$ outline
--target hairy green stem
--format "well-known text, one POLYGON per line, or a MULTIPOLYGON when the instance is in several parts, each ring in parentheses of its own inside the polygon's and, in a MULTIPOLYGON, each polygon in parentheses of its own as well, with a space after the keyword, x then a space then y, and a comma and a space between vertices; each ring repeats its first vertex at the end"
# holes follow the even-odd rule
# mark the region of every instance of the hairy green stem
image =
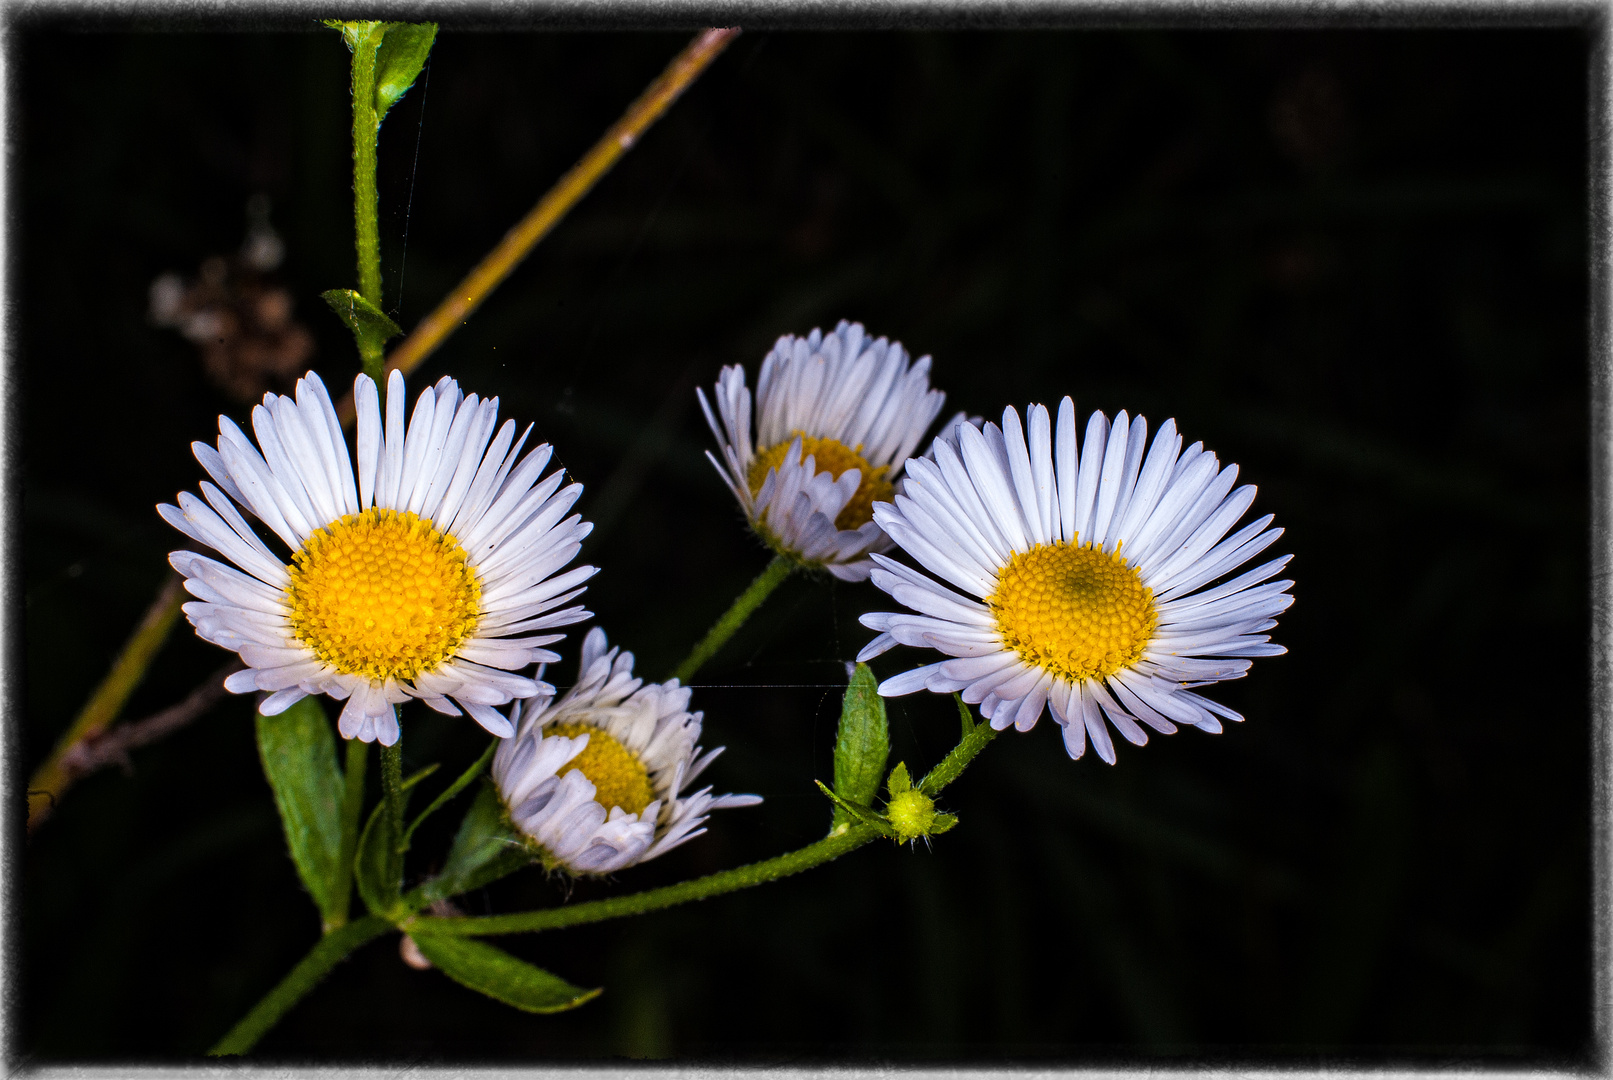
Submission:
POLYGON ((304 996, 341 960, 354 950, 392 928, 385 920, 372 916, 367 916, 325 935, 296 966, 240 1021, 208 1052, 213 1056, 245 1054, 304 996))
POLYGON ((350 901, 354 861, 362 819, 363 800, 367 768, 368 744, 356 739, 346 740, 346 761, 343 797, 341 809, 341 840, 336 870, 335 891, 339 906, 326 923, 325 928, 327 933, 346 924, 350 901))
POLYGON ((680 665, 674 670, 672 677, 684 683, 732 637, 753 613, 792 571, 796 564, 779 554, 733 603, 680 665))
POLYGON ((393 746, 381 746, 382 780, 383 796, 386 806, 386 812, 391 821, 391 837, 401 838, 404 830, 403 818, 406 801, 406 790, 403 783, 401 760, 402 753, 401 739, 393 746))
POLYGON ((681 883, 626 896, 509 915, 453 918, 419 916, 403 927, 408 930, 470 936, 483 936, 548 930, 635 915, 732 892, 793 875, 839 857, 879 837, 880 833, 872 827, 858 826, 838 835, 827 837, 801 849, 771 859, 681 883))
MULTIPOLYGON (((352 57, 351 72, 355 240, 360 294, 378 308, 382 305, 378 220, 377 153, 379 124, 375 108, 376 57, 386 30, 382 23, 360 24, 363 29, 351 37, 352 57)), ((360 343, 363 370, 380 386, 384 386, 384 351, 380 341, 367 345, 360 343)))

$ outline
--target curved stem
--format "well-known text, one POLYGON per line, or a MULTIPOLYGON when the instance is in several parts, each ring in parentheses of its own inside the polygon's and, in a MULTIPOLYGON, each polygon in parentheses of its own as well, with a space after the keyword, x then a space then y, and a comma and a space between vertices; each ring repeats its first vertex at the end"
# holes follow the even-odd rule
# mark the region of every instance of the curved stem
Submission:
POLYGON ((549 930, 640 914, 758 885, 807 870, 854 850, 881 835, 875 828, 857 826, 837 835, 832 835, 796 851, 764 861, 688 881, 627 896, 510 915, 448 918, 421 916, 404 925, 403 929, 466 936, 483 936, 549 930))
POLYGON ((386 921, 374 916, 366 916, 324 936, 294 968, 240 1021, 207 1053, 213 1056, 245 1054, 266 1033, 339 962, 354 950, 393 928, 386 921))
POLYGON ((680 665, 674 671, 671 677, 684 683, 732 637, 750 616, 794 569, 795 563, 779 554, 733 603, 680 665))

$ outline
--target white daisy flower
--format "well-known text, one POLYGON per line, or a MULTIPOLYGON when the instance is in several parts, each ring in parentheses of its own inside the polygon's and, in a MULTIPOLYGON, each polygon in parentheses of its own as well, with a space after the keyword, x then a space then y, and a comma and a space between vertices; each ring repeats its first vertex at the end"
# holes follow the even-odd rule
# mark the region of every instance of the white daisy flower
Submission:
POLYGON ((225 681, 231 692, 268 691, 259 711, 272 716, 306 695, 322 693, 346 702, 338 725, 342 736, 393 745, 400 735, 393 706, 413 697, 450 716, 467 712, 493 734, 507 738, 514 730, 494 706, 539 693, 546 685, 514 672, 530 664, 559 658, 543 647, 565 636, 548 631, 589 617, 580 606, 562 607, 596 571, 585 565, 555 576, 576 554, 591 525, 565 515, 582 491, 578 483, 561 488, 562 470, 537 480, 552 452, 544 443, 516 462, 531 427, 516 440, 513 420, 495 430, 498 400, 464 396, 450 377, 421 394, 405 433, 403 376, 395 370, 390 376, 384 431, 376 386, 367 375, 355 379, 357 478, 327 389, 312 371, 296 384, 296 399, 268 394, 252 414, 257 446, 227 417, 220 416, 217 448, 193 442, 194 453, 214 482, 157 508, 167 522, 228 559, 232 566, 192 551, 174 551, 169 559, 196 598, 183 609, 201 638, 239 653, 248 667, 225 681), (292 550, 290 561, 273 553, 236 508, 239 502, 292 550))
POLYGON ((1173 419, 1163 424, 1145 458, 1146 420, 1093 413, 1079 454, 1073 401, 1066 396, 1059 407, 1056 434, 1042 405, 1029 409, 1029 447, 1015 409, 1004 410, 1002 427, 954 427, 934 443, 934 458, 909 461, 906 491, 874 511, 876 521, 927 570, 969 596, 880 555, 872 582, 918 613, 869 613, 861 624, 881 632, 857 657, 863 661, 899 644, 934 648, 952 657, 885 680, 878 691, 887 697, 927 689, 977 703, 996 729, 1029 730, 1049 706, 1072 758, 1081 757, 1089 736, 1099 756, 1112 765, 1116 757, 1103 717, 1136 746, 1148 741, 1143 725, 1168 735, 1181 723, 1219 733, 1221 717, 1240 722, 1242 716, 1190 689, 1245 675, 1252 657, 1284 654, 1265 633, 1292 601, 1290 580, 1268 582, 1292 557, 1284 555, 1212 588, 1204 588, 1249 561, 1281 535, 1269 514, 1226 536, 1254 499, 1254 486, 1233 487, 1238 472, 1195 443, 1185 453, 1173 419))
POLYGON ((724 455, 707 454, 744 509, 753 529, 775 551, 810 567, 822 567, 843 580, 864 580, 873 566, 868 554, 889 549, 890 541, 871 517, 874 503, 891 499, 900 488, 904 466, 941 408, 946 395, 929 387, 930 356, 911 363, 901 344, 881 338, 869 343, 862 325, 841 321, 830 336, 815 328, 806 338, 783 335, 763 361, 756 390, 756 439, 752 441, 752 400, 741 364, 723 368, 715 389, 717 415, 699 389, 700 404, 724 455))
POLYGON ((680 794, 723 750, 721 746, 702 756, 696 743, 702 731, 702 712, 687 712, 691 691, 674 680, 646 685, 632 674, 634 654, 608 649, 605 632, 595 627, 583 642, 579 682, 556 702, 545 696, 517 703, 510 716, 519 733, 498 747, 491 772, 513 824, 527 837, 547 868, 562 868, 573 874, 605 875, 661 855, 707 830, 700 827, 712 810, 753 805, 763 801, 755 795, 711 795, 709 786, 691 795, 680 794))

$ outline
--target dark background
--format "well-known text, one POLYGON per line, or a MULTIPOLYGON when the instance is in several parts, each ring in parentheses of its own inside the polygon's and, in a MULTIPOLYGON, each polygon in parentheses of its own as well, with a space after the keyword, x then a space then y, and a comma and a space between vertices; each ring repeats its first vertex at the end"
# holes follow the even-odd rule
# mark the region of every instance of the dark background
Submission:
MULTIPOLYGON (((603 997, 565 1016, 531 1017, 400 963, 393 936, 360 950, 261 1043, 262 1057, 535 1060, 678 1055, 720 1060, 1274 1058, 1278 1060, 1580 1060, 1590 1047, 1586 34, 1575 30, 747 33, 412 381, 411 393, 447 372, 536 427, 586 489, 591 609, 650 677, 664 673, 767 560, 701 452, 710 442, 692 392, 730 362, 754 368, 775 337, 851 317, 936 359, 933 378, 956 407, 993 416, 1032 400, 1171 417, 1261 487, 1254 513, 1276 513, 1298 598, 1275 634, 1291 651, 1214 692, 1250 718, 1217 738, 1193 731, 1069 762, 1052 721, 998 739, 942 802, 962 823, 927 851, 872 846, 798 879, 646 917, 500 943, 603 997)), ((144 610, 178 541, 152 509, 202 478, 187 445, 248 410, 205 382, 194 346, 146 319, 148 283, 240 245, 248 197, 266 192, 289 253, 279 273, 319 346, 314 366, 339 389, 356 371, 350 340, 316 293, 353 284, 346 52, 336 33, 84 33, 29 23, 12 36, 11 298, 21 471, 23 698, 14 705, 13 801, 144 610)), ((19 856, 12 883, 14 1051, 37 1060, 188 1057, 204 1050, 300 957, 317 936, 256 759, 248 701, 235 698, 188 729, 77 786, 19 856)), ((381 204, 387 306, 412 327, 661 69, 686 33, 471 33, 445 26, 428 72, 383 128, 381 204)), ((613 882, 577 884, 574 900, 632 891, 776 854, 822 835, 838 690, 766 686, 835 683, 870 633, 855 618, 890 601, 870 586, 793 578, 698 680, 717 789, 763 793, 763 807, 718 815, 708 835, 613 882)), ((177 700, 226 657, 182 628, 161 654, 125 715, 139 718, 177 700)), ((957 737, 952 702, 923 693, 891 702, 894 759, 927 768, 957 737)), ((416 708, 405 716, 405 766, 467 764, 486 743, 479 728, 416 708)), ((561 902, 566 890, 531 870, 463 901, 477 913, 561 902)), ((441 857, 454 813, 416 839, 411 875, 441 857)), ((883 677, 925 658, 904 648, 875 662, 883 677)), ((554 681, 573 679, 578 629, 554 681)))

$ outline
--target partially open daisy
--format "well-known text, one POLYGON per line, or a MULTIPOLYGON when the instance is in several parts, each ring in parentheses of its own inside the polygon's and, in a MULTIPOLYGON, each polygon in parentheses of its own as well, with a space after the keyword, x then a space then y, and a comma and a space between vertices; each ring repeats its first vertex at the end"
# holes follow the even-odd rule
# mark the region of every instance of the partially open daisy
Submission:
POLYGON ((634 655, 608 648, 605 632, 596 627, 584 638, 579 682, 557 701, 545 696, 517 703, 510 716, 518 735, 498 746, 491 772, 511 819, 546 866, 579 875, 608 874, 661 855, 705 831, 701 826, 712 810, 753 805, 763 801, 755 795, 711 795, 709 786, 689 796, 681 793, 721 752, 722 746, 702 755, 698 746, 703 713, 687 711, 691 691, 674 680, 646 685, 632 674, 634 655))
POLYGON ((866 580, 871 569, 870 552, 889 549, 891 543, 873 519, 873 506, 900 491, 905 464, 943 405, 945 394, 929 387, 930 357, 911 362, 901 344, 882 338, 869 342, 862 325, 842 321, 828 337, 816 328, 805 339, 785 334, 763 360, 756 392, 756 432, 752 440, 752 398, 740 364, 723 368, 715 389, 716 415, 702 390, 697 390, 703 411, 721 447, 723 458, 707 454, 739 501, 756 533, 775 551, 809 567, 822 567, 843 580, 866 580))
POLYGON ((1280 537, 1269 514, 1226 536, 1254 500, 1254 486, 1233 487, 1238 472, 1195 443, 1184 452, 1173 419, 1162 425, 1145 457, 1146 420, 1093 413, 1079 454, 1074 404, 1065 397, 1053 433, 1046 408, 1036 404, 1028 412, 1029 446, 1016 410, 1005 409, 1002 427, 959 425, 934 442, 934 458, 910 461, 906 492, 875 508, 875 520, 923 567, 969 596, 881 555, 872 582, 918 613, 869 613, 861 623, 882 632, 858 655, 863 661, 899 644, 934 648, 952 657, 888 679, 879 688, 886 697, 918 691, 958 692, 1001 729, 1029 730, 1050 706, 1071 757, 1081 757, 1088 737, 1105 762, 1116 760, 1104 718, 1135 745, 1148 741, 1142 724, 1167 735, 1180 723, 1219 733, 1220 720, 1243 717, 1191 689, 1246 674, 1251 658, 1285 653, 1264 634, 1292 601, 1290 580, 1268 581, 1290 561, 1285 555, 1208 589, 1280 537))
POLYGON ((197 600, 183 611, 203 639, 237 652, 248 666, 225 681, 231 692, 268 691, 259 711, 271 716, 311 693, 346 701, 338 726, 343 736, 392 745, 400 736, 393 706, 413 697, 450 716, 464 710, 495 735, 507 737, 515 730, 495 707, 546 688, 517 670, 558 657, 544 647, 564 635, 544 632, 589 617, 580 606, 562 607, 596 571, 587 565, 553 576, 574 557, 591 526, 566 513, 582 491, 578 483, 561 488, 562 470, 537 479, 552 455, 546 443, 517 460, 531 427, 516 440, 512 420, 497 428, 498 399, 466 398, 450 377, 423 392, 404 431, 404 377, 395 370, 390 377, 384 431, 375 383, 363 374, 355 380, 357 483, 343 433, 323 383, 311 372, 296 385, 296 399, 268 394, 252 414, 258 447, 227 417, 220 416, 218 448, 192 443, 197 458, 215 482, 157 508, 167 522, 230 560, 234 567, 189 550, 169 556, 197 600), (291 548, 289 561, 272 552, 233 504, 243 506, 291 548))

